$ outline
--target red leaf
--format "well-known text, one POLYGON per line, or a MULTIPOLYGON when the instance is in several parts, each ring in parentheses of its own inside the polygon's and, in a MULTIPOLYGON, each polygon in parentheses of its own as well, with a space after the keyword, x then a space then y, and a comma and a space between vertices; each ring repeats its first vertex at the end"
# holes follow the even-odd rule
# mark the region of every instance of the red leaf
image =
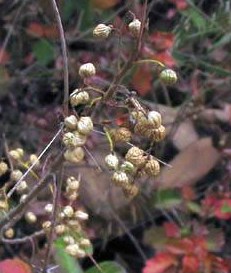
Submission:
POLYGON ((176 62, 169 51, 163 51, 158 53, 157 53, 153 55, 152 54, 152 59, 154 59, 161 62, 167 66, 170 67, 172 67, 176 65, 176 62))
POLYGON ((197 257, 189 255, 188 256, 184 256, 182 260, 182 268, 183 273, 195 273, 193 272, 197 273, 198 272, 200 263, 197 257))
POLYGON ((217 218, 225 220, 227 220, 231 218, 231 199, 224 199, 222 200, 218 200, 215 206, 214 214, 217 218))
POLYGON ((21 260, 17 258, 13 258, 15 259, 7 259, 0 262, 0 272, 3 273, 32 273, 31 267, 27 264, 21 260))
POLYGON ((27 34, 31 35, 38 38, 46 38, 55 39, 59 37, 59 33, 57 27, 54 25, 46 25, 39 23, 35 22, 31 22, 27 28, 26 30, 27 34))
POLYGON ((150 36, 150 40, 153 44, 155 49, 158 50, 163 51, 161 50, 171 49, 173 47, 174 41, 174 34, 173 34, 169 32, 155 32, 150 36))
POLYGON ((176 256, 171 254, 165 253, 160 253, 156 255, 153 258, 146 261, 146 264, 142 271, 142 273, 162 273, 171 267, 177 265, 177 261, 176 256))
POLYGON ((164 224, 164 228, 166 236, 169 237, 174 237, 176 238, 180 236, 180 229, 175 223, 171 222, 165 222, 164 224))
POLYGON ((144 65, 142 67, 138 67, 134 75, 133 74, 132 84, 135 90, 142 96, 146 95, 151 89, 152 87, 152 79, 153 79, 150 66, 144 65))
POLYGON ((170 2, 176 5, 177 9, 179 10, 183 10, 187 8, 188 6, 187 2, 184 0, 167 0, 170 2))
POLYGON ((8 63, 10 61, 10 57, 9 53, 5 50, 1 48, 0 49, 0 65, 4 65, 8 63))

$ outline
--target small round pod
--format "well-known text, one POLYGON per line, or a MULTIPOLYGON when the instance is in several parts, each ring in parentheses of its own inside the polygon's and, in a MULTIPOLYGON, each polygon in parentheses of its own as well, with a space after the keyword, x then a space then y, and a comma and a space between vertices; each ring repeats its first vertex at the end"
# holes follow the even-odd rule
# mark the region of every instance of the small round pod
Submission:
POLYGON ((12 159, 16 160, 20 160, 22 157, 22 153, 16 149, 17 150, 13 150, 9 151, 9 155, 12 159))
POLYGON ((75 243, 74 244, 70 244, 66 246, 65 251, 65 252, 71 256, 76 257, 78 253, 79 249, 79 245, 75 243))
POLYGON ((1 163, 0 161, 0 176, 4 175, 8 170, 9 169, 7 164, 6 163, 2 161, 1 163))
POLYGON ((69 191, 71 192, 76 191, 78 190, 80 185, 80 181, 75 178, 76 177, 70 176, 72 177, 68 177, 66 181, 67 189, 68 187, 68 193, 69 191))
POLYGON ((35 154, 31 154, 29 158, 29 163, 30 161, 31 165, 36 164, 33 166, 38 167, 39 167, 40 163, 40 162, 37 155, 35 154))
POLYGON ((139 191, 139 188, 134 184, 129 184, 131 183, 127 184, 124 188, 123 186, 123 192, 125 196, 129 198, 133 198, 138 195, 139 191))
POLYGON ((79 147, 83 146, 86 142, 87 140, 87 136, 83 134, 82 134, 77 130, 75 131, 73 131, 73 133, 76 139, 76 146, 79 147))
POLYGON ((144 137, 150 138, 151 134, 151 130, 153 129, 153 125, 146 119, 141 119, 143 120, 139 120, 136 124, 134 128, 134 131, 135 133, 140 135, 144 137))
POLYGON ((76 257, 78 258, 82 258, 86 257, 87 253, 82 249, 79 249, 77 252, 76 257))
POLYGON ((78 197, 79 196, 77 192, 70 192, 67 186, 67 191, 66 198, 70 201, 72 202, 76 200, 78 197))
POLYGON ((86 238, 82 238, 81 240, 80 238, 79 245, 82 247, 90 247, 92 245, 90 240, 86 238))
POLYGON ((17 185, 16 189, 17 193, 21 194, 25 192, 26 190, 27 192, 28 187, 27 182, 23 180, 17 185))
POLYGON ((177 75, 175 71, 171 69, 164 69, 164 71, 163 69, 159 75, 159 78, 161 82, 168 85, 172 85, 176 83, 178 78, 177 79, 177 75))
POLYGON ((112 182, 117 186, 123 187, 122 186, 129 183, 129 178, 128 176, 125 172, 121 171, 116 171, 115 173, 114 171, 112 178, 112 182))
POLYGON ((86 104, 90 101, 90 97, 87 91, 79 91, 79 93, 77 88, 70 96, 70 102, 71 106, 75 107, 76 106, 80 105, 81 104, 86 104))
POLYGON ((120 169, 120 170, 130 174, 133 174, 136 170, 135 166, 130 162, 129 161, 125 161, 121 164, 120 169))
POLYGON ((125 157, 126 160, 130 162, 135 166, 137 167, 141 167, 145 164, 146 160, 146 157, 144 155, 144 151, 139 148, 134 146, 135 147, 130 148, 126 154, 125 157))
POLYGON ((64 154, 64 158, 68 161, 72 163, 78 163, 82 161, 85 155, 84 150, 83 151, 82 147, 77 147, 72 150, 67 150, 64 154))
POLYGON ((87 78, 95 75, 96 74, 96 70, 95 66, 91 63, 86 63, 82 65, 81 65, 79 69, 79 74, 81 78, 87 78))
POLYGON ((91 117, 86 116, 82 116, 79 120, 77 126, 78 131, 79 133, 84 135, 88 135, 92 132, 93 128, 93 123, 91 117))
POLYGON ((34 213, 29 211, 30 212, 26 212, 25 216, 25 220, 30 224, 33 224, 37 222, 37 218, 35 214, 34 213))
POLYGON ((78 146, 77 140, 75 136, 76 135, 71 132, 68 132, 64 134, 62 140, 64 145, 68 148, 73 148, 78 146))
POLYGON ((64 119, 64 124, 67 129, 71 130, 75 130, 77 127, 78 120, 77 119, 75 115, 71 115, 67 117, 64 119))
POLYGON ((112 136, 113 139, 115 143, 128 142, 131 140, 132 134, 130 130, 127 128, 125 127, 121 127, 116 129, 111 130, 112 136))
POLYGON ((128 28, 129 28, 129 32, 135 37, 138 38, 141 30, 141 21, 137 19, 134 19, 133 21, 129 23, 128 28))
POLYGON ((144 169, 147 175, 151 176, 152 177, 158 175, 160 172, 160 165, 158 161, 154 159, 149 159, 151 160, 148 160, 144 167, 144 169))
POLYGON ((65 217, 70 218, 74 215, 74 211, 72 207, 70 206, 66 206, 63 208, 63 212, 65 216, 65 217))
POLYGON ((53 204, 49 203, 45 205, 44 209, 46 213, 51 214, 53 211, 53 204))
POLYGON ((112 30, 112 27, 110 26, 108 26, 104 24, 99 24, 94 28, 93 32, 93 36, 96 38, 100 39, 104 39, 108 38, 112 30))
POLYGON ((67 235, 63 237, 63 241, 67 244, 69 245, 74 244, 76 243, 75 239, 73 239, 75 238, 69 235, 67 235))
POLYGON ((8 239, 12 239, 14 237, 15 233, 13 228, 9 228, 4 232, 4 236, 8 239))
POLYGON ((46 221, 42 223, 42 227, 45 232, 50 230, 51 226, 51 221, 46 221))
POLYGON ((74 214, 75 217, 79 220, 88 220, 89 218, 89 217, 88 213, 85 212, 81 210, 77 210, 74 214))
POLYGON ((67 231, 67 227, 63 224, 58 224, 60 225, 55 226, 55 233, 58 235, 62 235, 67 231))
POLYGON ((162 122, 161 114, 159 112, 155 111, 151 111, 149 112, 148 113, 148 117, 147 115, 148 123, 149 121, 152 125, 154 130, 155 129, 156 129, 160 127, 162 122))
POLYGON ((23 174, 20 170, 16 169, 17 170, 13 170, 11 173, 10 178, 12 181, 19 181, 20 179, 23 175, 23 174))
POLYGON ((151 135, 152 133, 152 140, 156 142, 160 142, 161 141, 165 138, 166 134, 166 130, 164 126, 162 125, 157 129, 153 129, 151 135))
POLYGON ((117 169, 119 164, 119 160, 117 156, 116 155, 111 153, 112 154, 108 154, 105 158, 105 163, 108 168, 112 170, 116 170, 117 169))

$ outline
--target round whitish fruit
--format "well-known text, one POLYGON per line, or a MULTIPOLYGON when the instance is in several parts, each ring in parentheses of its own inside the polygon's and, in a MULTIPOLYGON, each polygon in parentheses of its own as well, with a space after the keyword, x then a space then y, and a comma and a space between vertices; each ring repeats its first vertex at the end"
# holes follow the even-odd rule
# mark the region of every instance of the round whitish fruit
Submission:
POLYGON ((79 133, 84 135, 88 135, 92 132, 93 128, 93 123, 91 117, 85 116, 86 117, 81 117, 79 121, 78 120, 77 128, 79 133))
POLYGON ((74 212, 73 208, 70 206, 66 206, 63 208, 63 212, 66 218, 67 216, 69 218, 73 216, 74 212))
POLYGON ((20 180, 20 179, 23 175, 23 173, 19 170, 13 170, 10 177, 12 181, 16 181, 20 180))
POLYGON ((1 176, 6 173, 8 169, 8 165, 4 162, 2 162, 4 161, 0 162, 0 176, 1 176))
POLYGON ((134 147, 130 148, 125 156, 125 159, 133 164, 134 166, 139 167, 143 166, 144 165, 146 161, 146 157, 144 155, 144 151, 137 147, 134 147))
POLYGON ((138 38, 140 33, 141 27, 141 21, 137 19, 135 19, 130 23, 129 23, 128 27, 130 32, 133 36, 138 38))
POLYGON ((80 147, 82 146, 86 143, 87 139, 86 135, 81 134, 78 130, 74 131, 73 132, 73 133, 76 139, 76 146, 80 147))
POLYGON ((93 36, 100 39, 104 39, 108 37, 110 34, 112 30, 112 27, 110 26, 108 26, 104 24, 98 24, 93 31, 93 36))
POLYGON ((86 104, 90 101, 90 97, 88 93, 89 92, 83 91, 78 92, 78 89, 76 89, 70 96, 70 102, 73 107, 77 106, 81 104, 86 104))
POLYGON ((82 65, 81 65, 79 69, 79 74, 81 78, 85 78, 93 76, 96 74, 96 70, 94 65, 91 63, 86 63, 82 65))
POLYGON ((154 129, 151 131, 152 135, 152 137, 153 141, 158 142, 162 141, 165 138, 166 134, 166 130, 164 126, 162 124, 158 129, 154 129))
POLYGON ((130 183, 128 184, 124 187, 123 188, 124 195, 129 198, 134 198, 139 192, 139 188, 134 184, 130 184, 130 183))
POLYGON ((66 180, 67 187, 69 192, 77 191, 78 190, 80 185, 80 181, 76 179, 76 178, 72 176, 73 177, 68 177, 67 182, 66 180))
POLYGON ((171 69, 164 69, 159 75, 159 79, 165 84, 170 85, 175 84, 177 81, 177 75, 175 71, 171 69))
POLYGON ((21 194, 27 190, 28 188, 27 182, 23 180, 23 181, 20 182, 17 186, 16 191, 21 194))
POLYGON ((71 115, 69 116, 64 119, 64 123, 67 129, 71 130, 75 130, 77 128, 77 124, 78 122, 76 117, 74 116, 76 115, 71 115))
POLYGON ((75 257, 76 256, 77 256, 79 249, 79 245, 77 244, 71 244, 67 246, 66 246, 65 250, 67 254, 68 254, 75 257))
POLYGON ((32 224, 36 222, 37 220, 37 219, 36 215, 32 212, 27 212, 25 215, 25 219, 28 223, 32 224))
POLYGON ((85 153, 84 155, 84 150, 80 147, 76 147, 75 149, 71 150, 67 150, 64 154, 64 158, 68 161, 72 163, 78 163, 82 161, 84 157, 85 153))
POLYGON ((156 129, 160 127, 161 125, 162 120, 161 118, 161 114, 159 112, 155 111, 150 111, 148 114, 148 121, 153 125, 153 129, 156 129))
POLYGON ((53 204, 49 203, 50 204, 46 204, 45 209, 44 207, 45 212, 49 214, 52 213, 53 209, 53 204))
POLYGON ((14 233, 15 234, 13 229, 11 228, 10 228, 6 230, 4 234, 6 238, 11 239, 14 237, 14 233))
POLYGON ((86 212, 79 210, 74 213, 74 214, 77 219, 82 220, 86 220, 90 217, 89 216, 86 212))
POLYGON ((117 156, 113 154, 110 154, 106 156, 105 159, 106 166, 110 169, 115 170, 118 168, 119 161, 117 156))
POLYGON ((151 176, 155 176, 159 174, 160 170, 160 165, 158 161, 154 159, 151 159, 150 161, 149 159, 145 165, 144 169, 147 174, 147 175, 151 176))

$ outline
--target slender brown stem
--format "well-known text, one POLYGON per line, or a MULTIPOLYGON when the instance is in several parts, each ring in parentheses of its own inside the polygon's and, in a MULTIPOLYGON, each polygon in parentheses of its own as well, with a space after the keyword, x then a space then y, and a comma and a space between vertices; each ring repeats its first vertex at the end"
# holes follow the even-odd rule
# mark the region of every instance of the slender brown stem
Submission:
POLYGON ((54 10, 56 22, 59 30, 60 39, 61 43, 61 47, 62 51, 63 59, 64 81, 64 96, 63 103, 64 115, 67 116, 68 114, 68 108, 69 90, 69 81, 68 62, 67 49, 66 45, 65 36, 62 24, 61 17, 59 12, 58 7, 55 0, 50 0, 54 10))

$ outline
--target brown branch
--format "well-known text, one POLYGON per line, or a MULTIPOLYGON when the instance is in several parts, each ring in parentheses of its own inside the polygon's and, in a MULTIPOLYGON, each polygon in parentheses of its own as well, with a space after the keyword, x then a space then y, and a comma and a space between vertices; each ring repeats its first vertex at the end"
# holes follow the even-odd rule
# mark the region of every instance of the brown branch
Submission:
POLYGON ((69 92, 69 81, 68 62, 67 49, 66 44, 64 30, 62 24, 61 17, 59 12, 58 7, 55 0, 50 0, 54 11, 55 15, 56 22, 59 30, 60 39, 61 43, 61 47, 62 51, 63 59, 64 81, 64 94, 63 103, 64 115, 67 116, 68 114, 68 110, 69 92))

